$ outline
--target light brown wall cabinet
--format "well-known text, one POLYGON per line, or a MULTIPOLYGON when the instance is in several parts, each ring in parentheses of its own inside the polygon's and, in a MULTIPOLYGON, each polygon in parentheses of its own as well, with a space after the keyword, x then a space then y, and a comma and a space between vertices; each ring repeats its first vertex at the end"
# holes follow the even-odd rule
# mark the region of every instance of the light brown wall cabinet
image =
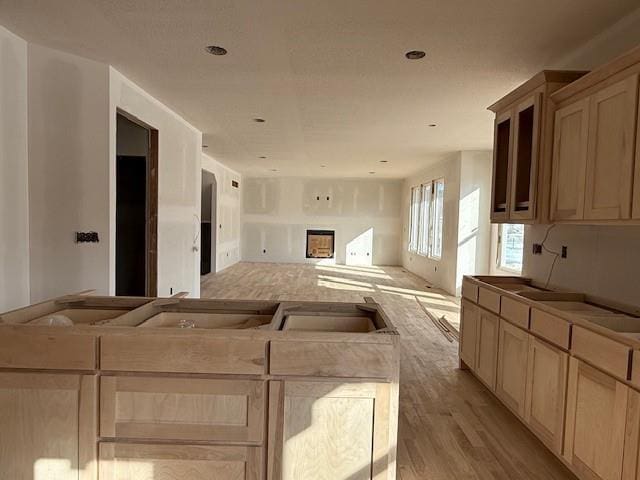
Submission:
POLYGON ((619 221, 631 219, 632 213, 638 97, 638 73, 612 84, 603 82, 580 94, 562 100, 556 113, 554 140, 552 201, 551 219, 555 221, 578 221, 582 223, 597 221, 619 221))
POLYGON ((95 478, 95 404, 96 378, 91 376, 71 374, 19 373, 1 372, 0 380, 0 477, 8 479, 86 480, 95 478))
POLYGON ((543 442, 557 454, 562 453, 568 360, 568 354, 559 349, 536 337, 530 335, 528 355, 526 396, 525 405, 525 419, 530 428, 541 438, 543 442))
POLYGON ((493 391, 495 391, 496 385, 496 374, 498 350, 499 332, 499 317, 481 308, 480 307, 478 317, 478 335, 476 347, 476 354, 475 371, 480 379, 493 391))
POLYGON ((622 474, 628 397, 629 389, 626 385, 574 358, 570 358, 569 371, 564 457, 583 478, 589 478, 607 480, 619 480, 622 474))
POLYGON ((315 478, 345 478, 363 480, 386 478, 386 465, 389 460, 390 425, 387 417, 390 406, 390 388, 388 384, 365 383, 284 381, 271 383, 270 396, 270 424, 269 465, 268 480, 291 480, 315 478))
POLYGON ((495 113, 493 178, 492 185, 492 203, 491 218, 494 223, 531 223, 546 222, 548 218, 548 207, 552 144, 554 107, 549 98, 550 94, 572 81, 582 76, 585 72, 544 71, 488 108, 495 113))
POLYGON ((474 371, 476 363, 476 347, 478 335, 479 309, 476 305, 466 300, 462 300, 462 311, 461 315, 465 318, 465 322, 461 325, 461 329, 459 349, 459 355, 462 361, 470 368, 474 371))
POLYGON ((529 335, 530 334, 500 319, 496 393, 498 397, 523 419, 525 412, 525 401, 527 381, 527 366, 529 350, 529 335))

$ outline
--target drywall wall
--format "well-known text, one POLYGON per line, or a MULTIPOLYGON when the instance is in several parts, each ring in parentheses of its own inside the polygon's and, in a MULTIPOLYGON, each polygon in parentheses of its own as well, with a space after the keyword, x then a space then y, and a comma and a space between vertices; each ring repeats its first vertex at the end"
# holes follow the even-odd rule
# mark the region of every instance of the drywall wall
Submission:
POLYGON ((213 227, 217 228, 216 241, 216 271, 220 271, 240 261, 241 255, 240 251, 241 237, 240 233, 241 227, 240 223, 242 191, 245 187, 240 174, 228 168, 204 153, 202 159, 202 169, 215 175, 217 184, 216 218, 217 222, 213 227), (231 186, 233 181, 238 182, 238 187, 231 186))
POLYGON ((456 294, 461 295, 462 280, 464 275, 471 275, 488 274, 490 269, 491 227, 489 211, 491 207, 491 195, 492 151, 463 151, 461 154, 457 248, 456 283, 456 294))
MULTIPOLYGON (((181 291, 188 291, 190 296, 198 297, 200 293, 200 255, 198 247, 201 182, 201 132, 110 66, 107 76, 109 88, 108 101, 108 113, 104 116, 108 123, 108 178, 115 180, 116 141, 116 115, 118 108, 159 131, 158 162, 159 191, 158 196, 158 296, 165 296, 181 291)), ((110 292, 115 289, 115 181, 111 181, 109 187, 109 222, 110 226, 109 277, 110 292)))
POLYGON ((103 295, 109 293, 109 148, 108 69, 106 65, 33 44, 28 44, 29 190, 31 301, 36 302, 48 297, 92 288, 103 295), (100 243, 74 243, 75 231, 97 231, 100 237, 100 243))
POLYGON ((0 26, 0 312, 28 304, 30 300, 29 268, 28 164, 27 73, 27 42, 0 26))
POLYGON ((241 188, 243 194, 242 219, 242 259, 246 261, 325 263, 352 264, 397 265, 400 260, 399 256, 401 223, 400 206, 402 182, 394 180, 285 178, 244 178, 241 188), (335 230, 335 260, 306 259, 306 233, 308 229, 335 230))
POLYGON ((403 213, 402 246, 402 266, 434 285, 454 295, 460 295, 463 276, 473 274, 487 274, 489 270, 491 227, 489 216, 492 166, 491 151, 464 151, 450 154, 418 173, 413 175, 405 180, 402 196, 403 213), (445 191, 442 258, 436 260, 408 251, 411 188, 444 177, 445 191))
MULTIPOLYGON (((640 226, 586 226, 556 225, 549 234, 547 247, 557 252, 563 245, 568 247, 568 258, 558 260, 549 281, 550 286, 583 292, 594 296, 619 302, 633 306, 640 306, 640 283, 637 278, 640 267, 640 226)), ((592 69, 622 54, 640 44, 640 8, 637 11, 624 18, 580 48, 554 64, 554 68, 592 69)), ((537 225, 525 228, 525 241, 523 275, 543 283, 547 282, 553 256, 548 253, 533 256, 531 243, 543 241, 548 225, 537 225)))
POLYGON ((402 265, 410 271, 450 293, 454 294, 456 290, 456 277, 458 242, 458 223, 461 165, 461 152, 456 152, 418 173, 413 175, 405 180, 402 196, 402 217, 403 221, 402 236, 402 265), (442 256, 440 260, 434 260, 408 250, 411 187, 440 178, 444 178, 445 190, 442 256))

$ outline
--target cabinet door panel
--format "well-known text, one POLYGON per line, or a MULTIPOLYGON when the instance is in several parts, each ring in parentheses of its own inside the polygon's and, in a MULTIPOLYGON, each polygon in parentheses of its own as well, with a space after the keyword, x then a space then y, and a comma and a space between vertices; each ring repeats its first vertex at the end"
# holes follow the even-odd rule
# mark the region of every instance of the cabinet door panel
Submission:
POLYGON ((551 449, 560 454, 562 450, 568 358, 568 354, 557 348, 531 335, 529 345, 525 410, 525 419, 530 427, 551 449))
POLYGON ((57 480, 95 480, 95 397, 95 377, 90 376, 31 373, 0 373, 0 477, 10 479, 57 480))
POLYGON ((499 326, 499 317, 482 309, 479 309, 479 315, 478 336, 476 356, 476 367, 475 371, 479 378, 493 391, 495 391, 496 385, 497 361, 498 346, 499 326))
POLYGON ((394 478, 391 471, 394 464, 393 437, 390 433, 389 413, 390 403, 390 384, 358 383, 286 382, 271 382, 270 393, 270 438, 268 460, 270 480, 319 480, 343 478, 353 480, 387 479, 394 478))
POLYGON ((553 220, 578 220, 583 218, 584 214, 586 170, 588 131, 588 98, 558 110, 555 117, 552 184, 551 216, 553 220))
POLYGON ((504 321, 500 320, 496 393, 499 398, 520 416, 524 418, 527 369, 529 334, 528 333, 504 321))
POLYGON ((564 457, 571 463, 580 476, 605 480, 619 480, 622 474, 624 441, 629 388, 609 376, 593 368, 574 358, 570 358, 567 404, 566 431, 564 457))
POLYGON ((476 345, 477 341, 478 319, 479 310, 477 306, 469 301, 463 300, 461 314, 461 329, 459 349, 459 355, 462 360, 471 370, 475 370, 476 345))
POLYGON ((509 212, 510 188, 514 123, 512 110, 496 115, 494 131, 494 150, 492 184, 492 203, 491 218, 493 222, 498 222, 508 220, 509 212))
POLYGON ((174 440, 243 442, 251 441, 262 442, 265 405, 265 383, 260 381, 242 380, 189 379, 177 378, 123 376, 102 376, 101 381, 101 424, 100 429, 102 437, 135 438, 174 440))
POLYGON ((536 190, 538 174, 539 141, 540 131, 540 114, 542 97, 542 93, 537 93, 518 105, 516 109, 511 174, 510 203, 510 219, 532 220, 535 216, 536 210, 536 190))
POLYGON ((100 480, 258 480, 262 478, 262 464, 263 452, 262 447, 153 444, 119 443, 101 443, 100 448, 100 480))
POLYGON ((638 98, 638 74, 595 93, 590 97, 588 154, 587 163, 585 209, 585 219, 613 220, 630 218, 631 210, 634 167, 637 102, 638 98))

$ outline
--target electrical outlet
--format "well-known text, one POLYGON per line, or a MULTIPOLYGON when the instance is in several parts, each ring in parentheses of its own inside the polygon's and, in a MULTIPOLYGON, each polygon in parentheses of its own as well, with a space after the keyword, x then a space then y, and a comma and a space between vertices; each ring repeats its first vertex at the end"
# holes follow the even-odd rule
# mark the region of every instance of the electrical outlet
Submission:
POLYGON ((542 253, 542 246, 543 245, 534 243, 532 247, 532 251, 534 255, 541 255, 542 253))
POLYGON ((568 252, 568 247, 566 246, 562 246, 561 254, 561 258, 567 258, 568 252))

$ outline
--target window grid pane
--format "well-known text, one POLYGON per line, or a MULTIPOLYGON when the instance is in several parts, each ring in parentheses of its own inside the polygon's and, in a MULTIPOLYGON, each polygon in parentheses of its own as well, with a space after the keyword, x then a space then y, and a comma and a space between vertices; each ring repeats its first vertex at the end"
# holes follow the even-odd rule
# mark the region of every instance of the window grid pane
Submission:
POLYGON ((418 245, 418 253, 422 255, 429 255, 429 229, 431 214, 431 183, 421 185, 421 195, 419 228, 418 245))
POLYGON ((523 254, 524 248, 524 225, 520 224, 500 224, 499 239, 500 240, 498 266, 501 268, 512 272, 521 273, 522 269, 523 254))
POLYGON ((430 257, 436 259, 440 259, 442 255, 443 227, 443 223, 444 217, 443 213, 444 205, 444 179, 434 180, 433 187, 434 194, 432 219, 430 244, 431 246, 430 257))

